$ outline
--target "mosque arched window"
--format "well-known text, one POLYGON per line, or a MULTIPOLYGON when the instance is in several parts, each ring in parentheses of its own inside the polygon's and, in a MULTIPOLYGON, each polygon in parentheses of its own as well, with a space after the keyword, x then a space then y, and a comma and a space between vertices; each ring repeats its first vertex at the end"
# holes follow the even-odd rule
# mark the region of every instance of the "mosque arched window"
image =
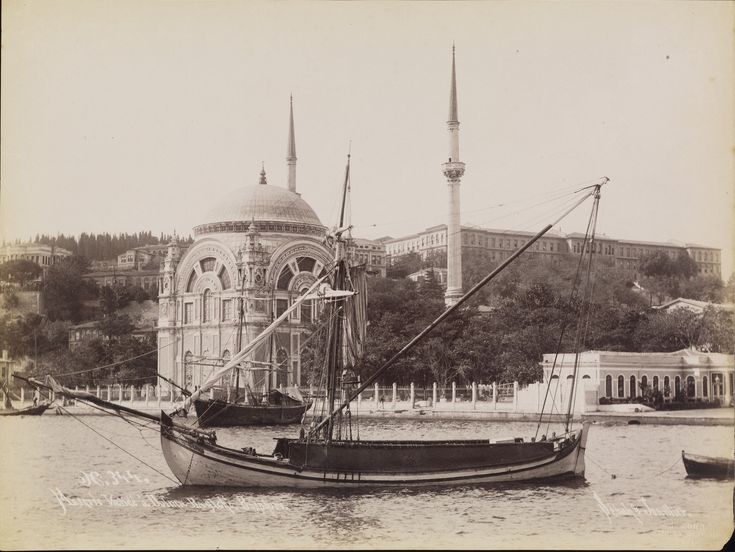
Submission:
POLYGON ((186 288, 186 292, 190 292, 193 291, 194 285, 197 278, 197 274, 195 270, 192 270, 192 271, 187 282, 186 288))
POLYGON ((293 275, 292 269, 288 265, 283 268, 278 278, 277 285, 277 289, 288 290, 288 287, 293 275))
MULTIPOLYGON (((300 308, 301 322, 305 324, 309 324, 313 321, 312 308, 312 300, 306 300, 301 303, 300 308)), ((306 287, 305 289, 301 290, 301 295, 305 294, 308 290, 306 287)))
POLYGON ((231 288, 231 282, 230 278, 229 273, 223 265, 219 273, 219 279, 223 290, 227 290, 231 288))
POLYGON ((213 257, 208 257, 201 260, 200 264, 202 272, 209 272, 213 271, 217 260, 213 257))
POLYGON ((316 263, 316 260, 310 257, 300 257, 295 260, 300 271, 305 272, 312 272, 316 263))
POLYGON ((205 289, 202 295, 202 322, 210 322, 212 319, 212 303, 211 290, 205 289))

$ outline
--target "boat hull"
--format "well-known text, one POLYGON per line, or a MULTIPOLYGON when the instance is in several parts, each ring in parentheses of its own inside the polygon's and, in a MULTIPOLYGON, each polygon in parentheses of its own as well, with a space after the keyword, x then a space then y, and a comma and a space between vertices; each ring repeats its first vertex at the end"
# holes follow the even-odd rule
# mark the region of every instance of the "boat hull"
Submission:
POLYGON ((691 477, 706 477, 724 479, 735 479, 735 460, 726 458, 719 458, 690 454, 682 451, 682 458, 687 474, 691 477))
POLYGON ((194 405, 200 427, 230 427, 254 425, 279 425, 296 423, 300 422, 305 412, 310 407, 310 403, 294 405, 255 405, 235 404, 220 400, 195 400, 194 405))
POLYGON ((51 405, 50 403, 45 403, 36 406, 32 406, 25 408, 17 410, 8 410, 0 411, 0 416, 39 416, 43 414, 51 405))
MULTIPOLYGON (((203 439, 179 432, 162 418, 161 441, 164 456, 171 470, 182 485, 245 487, 296 487, 301 488, 354 487, 480 485, 507 482, 553 479, 567 477, 584 477, 584 454, 588 429, 588 425, 570 435, 568 439, 556 446, 547 454, 539 455, 537 450, 533 450, 529 458, 507 463, 498 461, 497 450, 492 447, 487 448, 488 455, 485 462, 460 463, 458 467, 439 469, 436 464, 428 469, 418 468, 389 471, 375 468, 385 451, 385 442, 379 442, 367 456, 369 460, 349 465, 344 461, 338 466, 294 464, 300 460, 273 455, 259 455, 218 446, 203 439)), ((410 443, 418 458, 431 447, 441 447, 443 456, 454 452, 459 463, 463 453, 462 441, 452 441, 439 445, 434 441, 423 447, 416 442, 392 442, 391 446, 400 447, 410 443)), ((355 443, 340 442, 331 444, 332 449, 342 446, 355 448, 355 443)), ((356 446, 360 449, 367 450, 363 443, 356 446)), ((477 441, 466 441, 473 446, 477 441)))

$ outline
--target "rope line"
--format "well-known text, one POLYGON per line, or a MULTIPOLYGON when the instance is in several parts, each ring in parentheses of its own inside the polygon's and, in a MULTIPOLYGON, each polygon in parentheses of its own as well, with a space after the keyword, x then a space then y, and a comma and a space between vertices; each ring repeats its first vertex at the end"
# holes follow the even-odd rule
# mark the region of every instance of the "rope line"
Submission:
POLYGON ((92 427, 81 420, 62 406, 57 407, 85 426, 93 432, 107 441, 139 462, 169 480, 178 485, 180 483, 144 461, 122 447, 92 427))

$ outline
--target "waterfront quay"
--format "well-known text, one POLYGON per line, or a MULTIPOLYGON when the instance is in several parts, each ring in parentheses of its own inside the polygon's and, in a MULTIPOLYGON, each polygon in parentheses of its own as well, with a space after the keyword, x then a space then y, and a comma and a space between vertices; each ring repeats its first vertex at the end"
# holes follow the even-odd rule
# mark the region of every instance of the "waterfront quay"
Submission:
MULTIPOLYGON (((389 387, 376 386, 364 392, 350 405, 350 409, 361 417, 374 418, 428 419, 447 420, 453 419, 531 422, 537 421, 539 416, 538 404, 524 402, 517 384, 472 385, 469 389, 460 389, 455 385, 444 390, 436 388, 418 389, 413 386, 401 387, 395 384, 389 387)), ((735 409, 731 407, 691 409, 687 410, 657 411, 640 404, 594 405, 581 403, 576 400, 573 421, 586 421, 609 424, 702 425, 725 426, 735 425, 735 409)), ((97 397, 149 413, 170 412, 181 406, 181 398, 164 387, 111 385, 100 387, 75 388, 75 391, 85 391, 97 397)), ((67 402, 57 396, 56 403, 45 415, 84 415, 103 414, 98 409, 79 403, 67 402)), ((566 415, 560 413, 544 414, 544 420, 563 421, 566 415)), ((22 401, 15 401, 15 406, 21 408, 30 404, 28 393, 21 393, 22 401)), ((558 408, 564 404, 564 395, 560 392, 555 399, 546 398, 557 403, 556 412, 564 412, 558 408)))

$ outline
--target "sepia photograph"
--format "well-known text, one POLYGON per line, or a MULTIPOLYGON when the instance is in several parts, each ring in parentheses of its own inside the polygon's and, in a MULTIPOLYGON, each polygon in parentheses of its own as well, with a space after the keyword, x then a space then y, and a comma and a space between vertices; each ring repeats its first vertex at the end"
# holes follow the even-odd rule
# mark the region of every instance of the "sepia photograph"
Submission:
POLYGON ((9 0, 2 3, 0 146, 0 550, 360 549, 719 550, 731 546, 735 524, 735 3, 731 1, 519 1, 9 0))

